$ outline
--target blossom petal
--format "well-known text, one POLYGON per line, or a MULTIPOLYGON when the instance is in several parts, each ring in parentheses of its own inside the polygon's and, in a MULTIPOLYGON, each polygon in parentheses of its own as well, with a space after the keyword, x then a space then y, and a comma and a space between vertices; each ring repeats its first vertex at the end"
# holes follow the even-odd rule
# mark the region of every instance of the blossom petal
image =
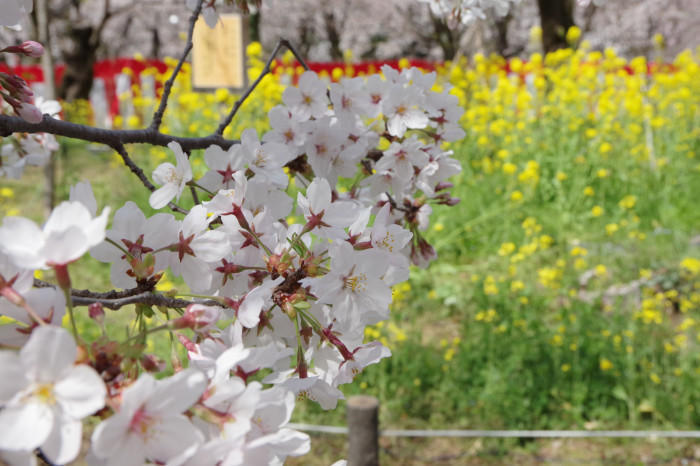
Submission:
MULTIPOLYGON (((130 416, 126 416, 123 412, 119 412, 97 425, 91 438, 92 448, 96 455, 101 458, 115 458, 127 450, 126 445, 130 440, 130 437, 137 437, 134 435, 130 435, 129 424, 131 420, 130 416)), ((129 449, 133 455, 139 449, 133 447, 129 449)), ((142 464, 141 463, 124 463, 122 464, 142 464)), ((143 453, 141 453, 141 460, 143 457, 143 453)))
POLYGON ((77 347, 71 335, 64 328, 49 326, 42 326, 34 330, 27 343, 20 352, 20 356, 30 378, 38 382, 54 382, 60 380, 72 367, 77 355, 77 347))
POLYGON ((2 351, 0 354, 0 380, 3 380, 0 384, 0 404, 3 404, 10 400, 13 396, 27 385, 28 381, 25 375, 25 370, 17 353, 10 351, 2 351))
POLYGON ((45 266, 45 262, 42 256, 38 252, 42 247, 44 243, 43 231, 32 221, 21 217, 6 217, 0 230, 0 247, 10 258, 17 267, 28 268, 39 268, 45 266))
MULTIPOLYGON (((99 410, 104 406, 106 391, 104 383, 95 370, 88 366, 84 365, 80 365, 72 368, 69 374, 54 386, 54 392, 65 412, 74 418, 80 419, 89 415, 99 410)), ((56 461, 63 464, 66 461, 56 461)))
POLYGON ((159 209, 166 206, 178 193, 178 187, 174 184, 170 183, 166 183, 160 188, 152 193, 149 198, 149 202, 150 206, 154 209, 159 209))
POLYGON ((87 207, 80 202, 73 202, 65 201, 54 208, 43 228, 44 234, 49 234, 66 230, 72 227, 77 227, 86 225, 93 219, 87 207))
POLYGON ((154 182, 160 185, 164 185, 170 183, 173 176, 176 172, 176 168, 171 162, 166 162, 161 164, 153 171, 152 176, 154 182))
POLYGON ((43 452, 52 463, 57 464, 66 464, 74 460, 80 451, 80 447, 82 438, 82 422, 64 415, 57 416, 54 427, 46 440, 41 446, 43 452))
POLYGON ((196 369, 186 369, 166 379, 158 381, 157 385, 146 404, 146 410, 150 413, 158 413, 170 415, 181 413, 193 405, 199 398, 207 387, 208 382, 204 373, 196 369))
POLYGON ((31 450, 41 445, 46 439, 51 431, 54 421, 54 413, 47 404, 31 400, 22 404, 6 406, 0 413, 0 450, 31 450))
POLYGON ((105 207, 99 217, 94 218, 86 225, 83 230, 87 237, 88 249, 99 244, 105 239, 105 232, 110 211, 111 211, 110 207, 105 207))
POLYGON ((86 253, 89 248, 88 238, 83 230, 77 226, 72 226, 65 230, 53 232, 47 237, 44 246, 41 250, 42 255, 45 259, 48 265, 64 265, 76 260, 86 253))
POLYGON ((168 459, 176 456, 193 445, 204 442, 202 435, 186 417, 182 415, 176 416, 169 416, 156 426, 154 426, 147 444, 147 457, 153 461, 167 462, 168 459))

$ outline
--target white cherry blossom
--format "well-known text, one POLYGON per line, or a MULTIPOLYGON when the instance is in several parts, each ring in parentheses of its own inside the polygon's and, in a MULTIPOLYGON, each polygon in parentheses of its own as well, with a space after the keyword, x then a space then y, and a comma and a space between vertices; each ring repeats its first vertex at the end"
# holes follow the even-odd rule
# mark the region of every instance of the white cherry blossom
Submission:
POLYGON ((143 464, 145 460, 164 462, 175 457, 194 445, 202 443, 203 436, 183 413, 197 401, 207 387, 207 379, 203 373, 195 369, 186 369, 166 379, 156 380, 149 374, 143 373, 137 381, 123 392, 121 406, 117 412, 97 426, 92 436, 93 453, 99 458, 105 460, 107 465, 143 464))
POLYGON ((39 228, 33 221, 20 217, 6 217, 0 227, 0 248, 17 266, 29 268, 45 268, 56 265, 66 265, 78 259, 92 247, 102 242, 105 237, 105 230, 110 209, 106 206, 99 217, 94 218, 86 206, 80 202, 64 201, 53 210, 43 228, 39 228))
POLYGON ((309 71, 305 71, 299 79, 297 88, 292 86, 286 88, 282 96, 283 103, 288 106, 293 114, 301 121, 307 120, 312 117, 318 118, 326 114, 328 110, 328 101, 326 84, 320 80, 316 73, 309 71))
POLYGON ((153 209, 159 209, 165 206, 174 198, 178 200, 186 184, 192 180, 192 172, 187 155, 183 152, 180 144, 174 141, 168 144, 168 148, 175 153, 177 166, 173 166, 169 161, 160 165, 153 171, 153 180, 162 187, 153 192, 149 198, 149 203, 153 209))
POLYGON ((94 413, 103 407, 106 393, 105 385, 94 369, 85 365, 73 365, 77 355, 77 348, 73 339, 66 330, 58 327, 46 326, 35 329, 27 343, 18 354, 10 351, 0 352, 0 401, 4 408, 0 412, 0 449, 27 452, 39 447, 53 463, 64 464, 75 459, 79 452, 82 438, 82 426, 81 419, 94 413))
POLYGON ((138 278, 146 278, 165 269, 168 264, 168 252, 159 249, 174 242, 177 238, 176 228, 177 222, 171 214, 159 213, 147 219, 143 213, 134 202, 127 201, 125 205, 116 212, 114 216, 111 229, 106 232, 106 237, 123 248, 122 250, 106 242, 100 244, 90 251, 92 256, 99 261, 111 263, 110 276, 113 285, 126 289, 136 286, 137 273, 133 269, 142 265, 148 254, 153 254, 153 263, 150 267, 150 274, 138 278))

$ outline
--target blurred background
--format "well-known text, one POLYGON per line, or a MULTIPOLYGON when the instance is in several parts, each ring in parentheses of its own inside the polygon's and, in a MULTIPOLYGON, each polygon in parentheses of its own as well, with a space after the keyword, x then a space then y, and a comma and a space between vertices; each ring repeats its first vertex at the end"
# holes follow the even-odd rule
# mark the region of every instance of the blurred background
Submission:
MULTIPOLYGON (((505 57, 525 57, 535 51, 550 51, 567 45, 564 34, 571 26, 578 26, 581 37, 596 51, 610 46, 622 57, 672 58, 683 49, 697 45, 700 28, 700 2, 693 0, 532 0, 494 2, 500 8, 486 8, 486 18, 466 24, 450 25, 448 18, 434 13, 427 2, 416 0, 329 0, 325 1, 307 0, 264 0, 261 7, 247 17, 249 42, 259 42, 269 51, 280 37, 288 38, 309 61, 342 61, 350 56, 355 61, 397 59, 403 57, 443 61, 476 54, 498 54, 505 57)), ((66 63, 77 82, 62 86, 58 93, 63 97, 88 97, 89 63, 137 54, 151 60, 178 56, 183 45, 189 12, 181 0, 41 0, 36 4, 47 3, 49 23, 49 45, 54 61, 66 63)), ((37 36, 36 9, 33 24, 26 24, 23 32, 1 31, 0 40, 6 43, 37 36)), ((219 5, 218 12, 236 11, 234 6, 219 5)))

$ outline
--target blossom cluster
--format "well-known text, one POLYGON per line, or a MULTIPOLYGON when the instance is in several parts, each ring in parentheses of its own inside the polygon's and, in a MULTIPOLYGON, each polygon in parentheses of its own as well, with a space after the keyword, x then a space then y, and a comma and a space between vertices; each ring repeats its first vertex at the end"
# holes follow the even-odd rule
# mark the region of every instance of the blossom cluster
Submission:
MULTIPOLYGON (((14 428, 0 439, 3 458, 12 464, 27 460, 37 447, 53 462, 71 462, 79 452, 82 419, 95 414, 102 420, 93 431, 89 464, 140 464, 146 461, 168 464, 273 464, 309 451, 309 436, 286 427, 296 401, 309 399, 330 410, 344 397, 338 387, 349 382, 367 366, 391 355, 379 341, 365 341, 365 328, 388 318, 393 286, 409 278, 409 264, 427 265, 437 254, 423 236, 434 204, 455 205, 447 179, 461 170, 444 146, 465 136, 458 123, 463 113, 455 96, 433 90, 436 75, 413 68, 400 71, 385 66, 382 76, 346 79, 329 86, 313 72, 303 73, 297 86, 285 89, 281 104, 269 111, 270 130, 260 137, 253 128, 243 131, 240 142, 225 149, 215 144, 201 154, 209 171, 195 180, 189 161, 200 154, 186 153, 175 141, 169 145, 176 162, 159 165, 151 176, 158 186, 149 199, 150 207, 160 209, 178 202, 186 186, 196 193, 195 204, 182 218, 163 211, 149 217, 132 201, 117 209, 108 230, 109 207, 100 213, 88 183, 81 183, 72 188, 70 199, 57 207, 42 228, 22 217, 5 217, 0 229, 0 312, 14 320, 0 331, 0 345, 20 350, 0 352, 5 379, 18 381, 1 389, 0 425, 14 428), (182 278, 196 302, 161 313, 162 326, 147 328, 121 342, 104 337, 89 345, 78 336, 73 317, 69 265, 86 253, 109 265, 114 287, 152 292, 166 270, 182 278), (188 363, 173 359, 173 376, 157 357, 142 352, 148 335, 157 331, 170 331, 188 352, 188 363), (31 278, 35 268, 55 270, 58 287, 33 288, 31 278), (59 327, 64 315, 73 323, 74 337, 59 327)), ((98 299, 90 308, 90 316, 101 322, 105 316, 98 299)))
MULTIPOLYGON (((58 150, 59 146, 54 135, 46 133, 17 133, 4 139, 0 145, 0 178, 5 177, 19 180, 26 166, 45 166, 54 152, 58 150)), ((38 96, 31 105, 39 116, 39 122, 45 113, 57 118, 62 107, 56 100, 46 100, 38 96)), ((0 82, 2 82, 2 76, 0 76, 0 82)), ((15 76, 11 77, 21 79, 15 76)))
MULTIPOLYGON (((39 133, 16 135, 9 139, 9 143, 0 145, 0 177, 19 178, 26 165, 42 166, 47 163, 52 152, 58 149, 54 135, 39 133)), ((15 114, 30 123, 38 123, 42 121, 44 113, 55 117, 61 110, 60 105, 55 101, 46 100, 41 97, 34 98, 34 93, 25 80, 19 76, 0 71, 0 112, 4 113, 6 107, 13 110, 15 114)), ((0 6, 0 26, 15 26, 33 9, 33 0, 9 0, 0 6)), ((16 46, 10 46, 0 49, 0 53, 12 53, 36 58, 41 56, 44 52, 43 46, 36 41, 26 41, 16 46)))

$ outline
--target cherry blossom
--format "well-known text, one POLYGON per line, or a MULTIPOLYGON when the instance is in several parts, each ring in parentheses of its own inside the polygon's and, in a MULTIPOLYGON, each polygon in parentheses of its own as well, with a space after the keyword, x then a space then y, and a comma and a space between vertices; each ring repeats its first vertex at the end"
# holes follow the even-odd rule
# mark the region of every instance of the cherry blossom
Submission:
POLYGON ((241 147, 240 143, 231 146, 227 151, 216 145, 213 145, 207 148, 204 153, 204 159, 207 166, 210 170, 201 178, 198 180, 198 184, 211 191, 217 191, 223 189, 229 189, 233 187, 234 178, 234 174, 238 171, 245 168, 246 160, 240 153, 241 147))
POLYGON ((303 154, 303 145, 305 141, 306 133, 303 123, 285 106, 277 105, 268 112, 268 118, 272 129, 263 135, 263 141, 278 142, 286 145, 290 149, 294 151, 297 156, 303 154))
POLYGON ((153 178, 156 183, 162 186, 152 193, 149 199, 149 203, 153 209, 159 209, 165 206, 174 198, 178 200, 186 184, 192 180, 192 171, 186 154, 182 151, 181 147, 178 143, 174 141, 168 144, 168 148, 175 153, 177 164, 175 167, 169 161, 160 165, 153 171, 153 178))
POLYGON ((391 289, 381 278, 387 270, 387 264, 383 256, 376 254, 372 251, 355 251, 349 243, 345 242, 332 243, 329 253, 331 260, 331 271, 322 277, 314 278, 306 278, 301 281, 306 286, 310 286, 311 290, 318 298, 318 302, 342 307, 344 315, 338 315, 338 319, 352 322, 354 327, 369 314, 378 313, 382 315, 382 319, 386 318, 388 313, 388 306, 391 301, 391 289))
MULTIPOLYGON (((30 316, 23 306, 19 306, 5 299, 0 299, 0 314, 9 318, 14 321, 0 326, 0 345, 19 348, 25 344, 32 334, 32 330, 38 325, 30 316)), ((60 289, 50 288, 32 288, 22 293, 22 299, 45 323, 60 326, 65 313, 66 305, 64 295, 60 289)))
MULTIPOLYGON (((296 401, 309 400, 331 410, 344 395, 338 386, 351 382, 364 368, 390 356, 391 352, 377 341, 365 341, 365 327, 388 318, 393 286, 408 278, 410 261, 425 266, 437 254, 421 233, 428 227, 433 204, 454 205, 446 179, 461 169, 443 145, 464 136, 459 123, 462 112, 455 97, 433 91, 436 74, 382 67, 383 76, 353 78, 329 85, 312 72, 305 72, 268 114, 271 130, 259 135, 252 127, 243 130, 239 141, 224 149, 216 145, 186 153, 176 141, 169 144, 177 163, 161 163, 151 175, 159 187, 150 196, 149 205, 156 210, 179 198, 187 184, 199 194, 184 218, 162 213, 147 215, 133 201, 117 209, 110 229, 105 232, 110 208, 97 215, 97 202, 89 184, 82 182, 70 189, 70 199, 56 207, 43 227, 21 217, 6 217, 0 227, 0 313, 13 321, 0 329, 0 344, 22 350, 0 353, 0 372, 9 382, 0 389, 1 416, 18 423, 6 440, 0 431, 0 456, 11 461, 32 462, 31 450, 39 447, 50 459, 64 462, 74 459, 81 419, 106 405, 92 437, 90 464, 278 464, 309 451, 309 436, 287 427, 296 401), (78 351, 73 339, 56 326, 84 296, 72 296, 70 282, 59 280, 60 288, 32 288, 33 269, 52 267, 59 271, 88 251, 98 260, 109 264, 113 291, 98 295, 88 312, 102 328, 102 337, 86 343, 79 360, 90 364, 73 365, 78 351), (105 332, 106 309, 122 299, 147 297, 137 306, 136 323, 122 341, 105 332), (164 362, 145 350, 152 332, 167 332, 187 350, 187 360, 172 359, 174 375, 164 376, 164 362), (60 388, 75 373, 94 382, 65 402, 60 388), (163 273, 183 278, 186 286, 161 292, 163 273), (190 166, 190 157, 202 157, 209 171, 197 180, 190 166), (34 368, 50 364, 58 375, 39 379, 34 368), (37 363, 39 340, 53 353, 37 363), (172 306, 150 305, 173 299, 172 306)), ((2 175, 20 176, 25 165, 46 163, 55 142, 50 136, 22 135, 2 143, 2 175)), ((3 75, 2 80, 15 89, 14 108, 31 105, 33 95, 22 81, 3 75)), ((201 13, 210 27, 217 23, 217 2, 206 0, 201 13)), ((56 105, 37 99, 34 104, 40 113, 56 114, 56 105)), ((196 0, 187 0, 187 7, 196 8, 196 0)))
POLYGON ((100 216, 93 218, 87 207, 80 202, 63 201, 52 212, 41 230, 33 221, 20 217, 6 217, 0 227, 0 250, 4 251, 17 266, 32 268, 45 268, 56 265, 65 265, 76 260, 91 248, 103 241, 110 208, 104 208, 100 216))
POLYGON ((287 87, 284 92, 282 98, 283 102, 288 106, 293 114, 300 120, 306 120, 311 117, 318 118, 326 114, 328 110, 328 101, 326 85, 314 72, 305 71, 299 79, 298 87, 287 87))
POLYGON ((202 435, 183 413, 193 405, 206 389, 207 379, 203 373, 195 369, 186 369, 164 380, 156 380, 149 374, 142 374, 134 384, 123 391, 121 406, 117 412, 97 426, 92 436, 93 452, 98 458, 105 460, 107 465, 141 464, 146 460, 166 462, 180 454, 187 449, 202 442, 202 435))
POLYGON ((0 385, 0 401, 4 406, 0 414, 0 449, 27 452, 39 447, 53 463, 64 464, 74 460, 79 453, 82 436, 82 426, 81 419, 94 413, 103 407, 106 393, 104 384, 94 369, 85 365, 73 365, 77 355, 77 347, 68 332, 58 327, 45 326, 36 329, 19 353, 7 351, 0 352, 0 376, 4 382, 0 385))
POLYGON ((266 142, 261 144, 257 136, 257 131, 253 128, 247 128, 241 135, 241 152, 249 161, 248 166, 261 181, 270 183, 283 189, 287 187, 288 179, 286 174, 283 170, 284 165, 290 161, 295 157, 295 153, 290 151, 285 144, 277 142, 266 142))
POLYGON ((332 202, 332 195, 330 186, 324 178, 317 178, 309 185, 306 197, 299 192, 297 202, 307 222, 305 228, 322 237, 333 238, 340 238, 344 236, 344 229, 353 223, 359 212, 355 206, 348 202, 332 202))
POLYGON ((393 86, 383 100, 382 106, 384 115, 387 117, 387 129, 391 135, 402 137, 408 129, 418 129, 425 128, 428 124, 429 120, 424 111, 417 107, 414 91, 398 86, 393 86))
POLYGON ((211 219, 208 219, 205 207, 201 205, 194 206, 180 224, 178 237, 170 248, 169 265, 174 274, 183 277, 190 288, 196 291, 204 291, 210 287, 212 276, 213 264, 223 258, 229 250, 229 246, 225 232, 217 229, 213 230, 208 229, 211 219))
POLYGON ((175 242, 177 238, 175 230, 177 222, 171 214, 160 213, 146 219, 144 213, 133 202, 129 201, 116 212, 114 216, 111 229, 106 232, 106 237, 118 246, 105 242, 98 245, 89 252, 96 259, 103 262, 111 263, 110 274, 111 281, 115 286, 126 289, 136 286, 137 279, 144 280, 165 269, 169 265, 168 252, 160 249, 175 242))

